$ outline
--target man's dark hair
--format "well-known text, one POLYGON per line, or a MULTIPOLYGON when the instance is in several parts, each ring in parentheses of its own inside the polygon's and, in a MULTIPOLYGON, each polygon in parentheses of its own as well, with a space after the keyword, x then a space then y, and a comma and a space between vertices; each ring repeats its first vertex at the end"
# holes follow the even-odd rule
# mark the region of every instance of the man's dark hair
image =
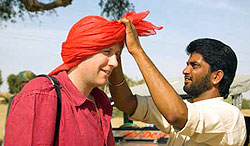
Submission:
POLYGON ((218 70, 222 70, 224 72, 224 76, 219 84, 219 91, 222 97, 226 98, 228 97, 230 85, 231 85, 235 76, 237 65, 237 58, 233 50, 228 46, 220 41, 213 39, 208 38, 204 38, 202 39, 198 39, 193 41, 187 46, 186 51, 188 55, 189 55, 195 52, 201 54, 206 62, 210 65, 210 71, 213 72, 218 70))

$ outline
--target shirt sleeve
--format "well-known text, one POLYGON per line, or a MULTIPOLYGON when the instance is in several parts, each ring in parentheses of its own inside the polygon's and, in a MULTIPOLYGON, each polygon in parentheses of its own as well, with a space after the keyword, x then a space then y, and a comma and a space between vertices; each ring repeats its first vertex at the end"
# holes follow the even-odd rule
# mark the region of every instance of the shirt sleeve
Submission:
POLYGON ((153 101, 151 97, 149 96, 142 96, 136 95, 137 101, 137 107, 133 115, 132 115, 129 117, 133 120, 141 121, 146 123, 150 123, 156 125, 156 127, 162 131, 162 132, 166 133, 170 133, 170 125, 166 120, 161 114, 158 110, 153 101))
POLYGON ((200 134, 202 131, 203 130, 199 128, 197 125, 198 125, 200 120, 201 120, 199 109, 198 109, 194 106, 188 102, 185 102, 188 109, 188 119, 184 127, 184 129, 183 127, 180 131, 177 129, 173 129, 180 134, 185 135, 191 137, 195 132, 199 132, 198 130, 200 129, 200 134))
POLYGON ((37 91, 31 91, 31 92, 19 94, 13 100, 6 124, 5 145, 6 146, 36 146, 36 145, 43 146, 53 145, 54 134, 55 130, 56 113, 57 107, 57 97, 53 95, 53 96, 47 92, 37 91))

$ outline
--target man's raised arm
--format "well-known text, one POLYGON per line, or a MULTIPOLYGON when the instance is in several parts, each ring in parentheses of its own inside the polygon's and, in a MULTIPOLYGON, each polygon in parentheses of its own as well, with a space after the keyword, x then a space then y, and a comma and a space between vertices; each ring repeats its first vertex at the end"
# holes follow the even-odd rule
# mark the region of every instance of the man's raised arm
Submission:
POLYGON ((126 27, 126 43, 129 53, 132 55, 136 62, 146 82, 154 102, 158 109, 170 124, 179 129, 182 129, 185 125, 187 121, 188 117, 188 112, 186 104, 183 102, 181 98, 169 83, 163 76, 156 67, 150 59, 146 54, 140 44, 135 27, 134 26, 129 19, 124 18, 119 21, 123 23, 124 23, 126 27))
POLYGON ((129 115, 133 114, 135 110, 137 105, 137 101, 135 96, 132 93, 125 79, 123 74, 121 65, 121 61, 119 61, 119 66, 113 70, 111 75, 109 78, 109 86, 112 98, 115 103, 115 106, 122 111, 123 111, 129 115))

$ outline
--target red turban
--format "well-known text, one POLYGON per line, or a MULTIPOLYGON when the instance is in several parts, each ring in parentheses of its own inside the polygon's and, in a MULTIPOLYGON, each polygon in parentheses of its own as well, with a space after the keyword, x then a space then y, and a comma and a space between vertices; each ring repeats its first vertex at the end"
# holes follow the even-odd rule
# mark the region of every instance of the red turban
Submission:
MULTIPOLYGON (((125 35, 125 26, 116 20, 112 21, 108 21, 108 20, 100 16, 87 16, 78 21, 71 29, 67 37, 67 39, 62 45, 62 50, 61 55, 64 63, 48 74, 51 75, 56 74, 63 70, 69 70, 73 67, 79 64, 82 60, 91 55, 97 54, 101 50, 109 47, 115 44, 123 44, 125 35)), ((142 20, 149 14, 149 11, 137 13, 133 10, 132 12, 126 13, 123 17, 129 18, 135 27, 137 31, 139 36, 146 36, 156 34, 155 29, 159 30, 163 27, 158 27, 147 21, 142 20)))

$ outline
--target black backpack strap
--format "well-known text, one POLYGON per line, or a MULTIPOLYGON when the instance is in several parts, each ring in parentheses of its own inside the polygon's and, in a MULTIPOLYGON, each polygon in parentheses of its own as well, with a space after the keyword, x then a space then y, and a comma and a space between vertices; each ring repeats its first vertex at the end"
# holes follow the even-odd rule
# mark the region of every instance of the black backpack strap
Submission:
POLYGON ((60 93, 61 86, 59 82, 55 77, 44 74, 40 74, 42 75, 38 75, 37 77, 46 77, 50 80, 56 91, 57 97, 57 108, 56 123, 55 130, 54 139, 53 146, 57 145, 56 144, 56 141, 58 137, 60 124, 61 110, 61 91, 60 93))

